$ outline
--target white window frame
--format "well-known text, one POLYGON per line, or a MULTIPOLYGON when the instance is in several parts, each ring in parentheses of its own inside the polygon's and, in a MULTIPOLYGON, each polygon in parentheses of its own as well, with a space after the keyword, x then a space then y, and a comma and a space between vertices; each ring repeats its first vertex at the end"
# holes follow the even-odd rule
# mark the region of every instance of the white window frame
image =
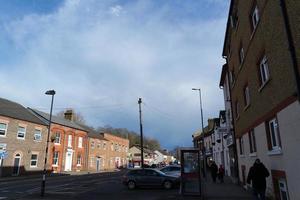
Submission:
POLYGON ((91 148, 94 149, 95 147, 95 142, 93 141, 91 141, 91 148))
POLYGON ((17 139, 25 140, 26 134, 26 127, 24 126, 20 126, 19 124, 17 134, 17 139), (20 128, 24 128, 24 131, 20 131, 20 128), (20 137, 19 134, 23 134, 23 137, 20 137))
POLYGON ((250 92, 248 84, 247 84, 244 90, 244 95, 245 103, 245 107, 249 106, 250 104, 250 92))
POLYGON ((259 14, 258 6, 256 5, 254 9, 253 10, 252 14, 251 15, 252 25, 253 31, 255 30, 257 26, 260 19, 259 14))
POLYGON ((42 131, 39 129, 35 129, 34 132, 34 141, 41 141, 42 139, 42 131), (39 135, 40 138, 39 139, 35 136, 39 135), (38 130, 39 133, 37 133, 38 130))
POLYGON ((264 56, 261 61, 260 64, 259 68, 260 72, 260 76, 261 84, 264 85, 267 83, 270 78, 270 76, 268 64, 268 60, 266 56, 264 56))
POLYGON ((56 132, 55 135, 54 145, 55 144, 60 144, 61 140, 61 133, 60 132, 56 132), (58 138, 58 143, 57 141, 58 138))
POLYGON ((39 167, 38 166, 38 154, 36 153, 32 153, 31 156, 30 163, 30 167, 33 168, 39 167), (36 155, 36 159, 33 159, 32 156, 35 155, 36 155), (36 164, 34 165, 32 165, 32 162, 36 162, 36 164))
POLYGON ((271 143, 272 149, 275 150, 281 149, 279 135, 280 134, 279 131, 278 123, 277 118, 274 118, 268 122, 268 125, 271 143), (273 126, 273 130, 272 128, 273 126))
POLYGON ((0 137, 6 137, 8 125, 7 123, 0 122, 0 124, 1 124, 5 125, 5 129, 1 128, 0 127, 0 131, 4 131, 4 133, 3 135, 1 134, 0 133, 0 137))
POLYGON ((78 148, 82 148, 83 146, 82 147, 83 142, 83 138, 82 137, 78 137, 78 148))
POLYGON ((68 145, 66 146, 71 147, 72 147, 72 135, 70 133, 68 136, 68 145))
POLYGON ((0 143, 0 152, 3 151, 1 152, 6 151, 7 144, 5 143, 0 143))
POLYGON ((257 147, 256 142, 255 133, 254 129, 251 129, 248 134, 249 134, 249 142, 250 150, 251 150, 252 148, 252 152, 250 151, 250 153, 253 154, 257 152, 257 147))
POLYGON ((106 150, 106 142, 103 142, 103 149, 106 150))
POLYGON ((59 152, 58 151, 54 151, 53 156, 52 163, 53 161, 52 166, 58 166, 59 160, 59 152))

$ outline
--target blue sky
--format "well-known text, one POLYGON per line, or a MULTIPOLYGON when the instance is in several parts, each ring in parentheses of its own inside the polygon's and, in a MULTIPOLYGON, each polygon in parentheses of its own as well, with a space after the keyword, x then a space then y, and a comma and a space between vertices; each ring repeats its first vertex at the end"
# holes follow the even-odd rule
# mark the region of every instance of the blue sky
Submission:
POLYGON ((227 0, 158 0, 154 1, 130 0, 123 1, 81 0, 68 0, 64 1, 52 0, 0 0, 0 81, 1 97, 15 101, 27 106, 45 111, 49 110, 50 99, 43 93, 49 89, 54 89, 58 92, 55 97, 54 112, 58 112, 67 108, 73 108, 83 114, 88 124, 95 126, 103 126, 108 124, 114 127, 123 127, 139 132, 138 111, 138 97, 143 98, 143 118, 145 135, 159 139, 162 145, 167 148, 171 148, 177 145, 184 146, 190 146, 192 141, 191 134, 200 127, 199 100, 198 93, 190 89, 194 87, 201 87, 203 95, 203 107, 205 123, 208 117, 217 117, 219 110, 223 108, 223 99, 222 92, 218 86, 222 65, 224 61, 221 56, 229 3, 227 0))

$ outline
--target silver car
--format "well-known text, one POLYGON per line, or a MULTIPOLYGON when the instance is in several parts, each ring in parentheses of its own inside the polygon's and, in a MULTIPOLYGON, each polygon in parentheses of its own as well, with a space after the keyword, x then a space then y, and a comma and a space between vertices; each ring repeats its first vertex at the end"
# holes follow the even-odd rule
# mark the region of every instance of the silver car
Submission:
POLYGON ((168 175, 179 177, 181 176, 181 167, 178 165, 169 165, 171 166, 167 166, 160 169, 160 171, 161 171, 168 175))

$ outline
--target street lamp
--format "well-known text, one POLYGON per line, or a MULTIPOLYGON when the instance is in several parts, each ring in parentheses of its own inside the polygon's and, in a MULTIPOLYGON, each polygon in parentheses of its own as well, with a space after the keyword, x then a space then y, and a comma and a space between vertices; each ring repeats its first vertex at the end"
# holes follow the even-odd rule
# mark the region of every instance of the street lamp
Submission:
POLYGON ((49 122, 48 126, 47 143, 46 147, 45 158, 43 174, 41 189, 41 195, 43 198, 45 191, 46 174, 47 170, 46 168, 48 152, 48 147, 50 135, 51 122, 52 118, 53 103, 55 92, 56 94, 55 90, 49 90, 45 92, 46 95, 50 95, 52 96, 50 112, 49 122))
POLYGON ((192 88, 192 90, 197 91, 199 91, 200 107, 201 118, 202 132, 202 147, 203 163, 203 172, 204 170, 203 176, 205 179, 206 175, 206 155, 204 141, 204 133, 203 118, 202 102, 201 95, 201 89, 199 88, 192 88))

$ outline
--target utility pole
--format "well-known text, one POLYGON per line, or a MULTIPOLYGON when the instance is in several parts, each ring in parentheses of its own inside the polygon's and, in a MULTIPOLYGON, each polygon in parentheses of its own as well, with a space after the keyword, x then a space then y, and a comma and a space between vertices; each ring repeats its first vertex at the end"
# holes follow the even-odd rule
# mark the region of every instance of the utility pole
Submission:
POLYGON ((141 152, 141 167, 144 168, 144 164, 143 149, 143 132, 142 119, 142 115, 141 106, 142 100, 140 97, 138 101, 139 107, 139 112, 140 128, 140 136, 141 152))

